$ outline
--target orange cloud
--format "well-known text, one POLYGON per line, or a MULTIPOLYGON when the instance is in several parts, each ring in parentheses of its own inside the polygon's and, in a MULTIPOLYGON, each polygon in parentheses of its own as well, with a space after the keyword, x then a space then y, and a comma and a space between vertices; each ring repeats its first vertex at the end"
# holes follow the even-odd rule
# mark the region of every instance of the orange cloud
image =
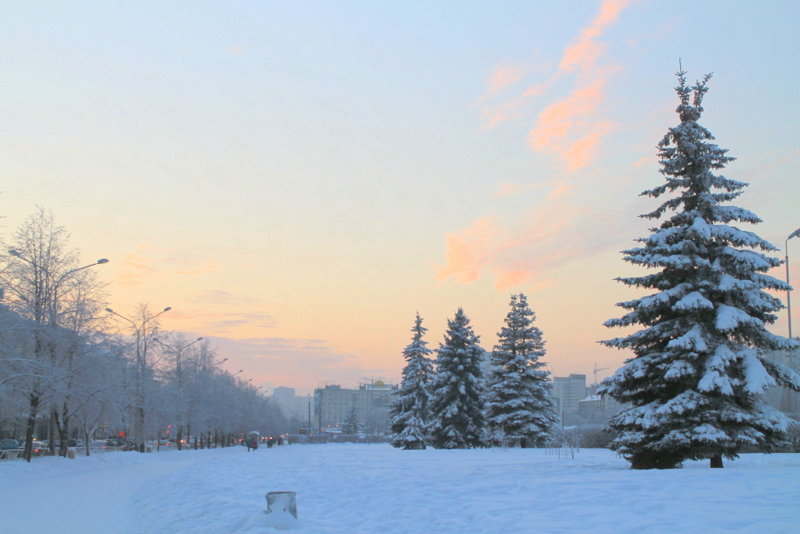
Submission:
POLYGON ((603 90, 604 80, 598 79, 591 84, 575 90, 568 97, 545 108, 539 116, 536 127, 529 134, 529 140, 532 147, 536 150, 552 150, 563 151, 561 142, 570 135, 571 131, 575 126, 576 119, 592 112, 603 99, 603 90))
POLYGON ((597 40, 618 17, 623 9, 633 2, 630 0, 605 0, 601 5, 598 15, 586 28, 582 29, 578 41, 565 49, 562 59, 559 65, 559 69, 568 71, 596 64, 605 49, 605 45, 597 40))
POLYGON ((524 64, 514 65, 506 63, 498 66, 490 76, 487 85, 487 96, 498 94, 511 85, 525 78, 533 69, 531 65, 526 63, 524 64))
MULTIPOLYGON (((557 98, 540 112, 535 125, 528 135, 529 144, 534 151, 553 153, 561 162, 566 172, 574 172, 592 163, 603 137, 613 130, 613 126, 609 121, 598 118, 599 110, 605 100, 605 88, 614 69, 605 68, 600 64, 607 46, 600 38, 634 0, 605 0, 600 3, 598 13, 588 25, 580 30, 577 39, 565 48, 555 71, 543 82, 532 86, 521 95, 481 110, 485 128, 491 128, 503 122, 521 117, 531 99, 543 97, 553 86, 557 80, 569 75, 577 76, 573 88, 566 97, 557 98)), ((490 92, 494 89, 498 91, 522 79, 524 71, 505 64, 499 67, 492 73, 487 83, 490 92)))
POLYGON ((568 201, 547 203, 517 219, 503 222, 494 217, 482 217, 461 232, 446 235, 446 265, 438 267, 437 278, 442 281, 451 279, 463 283, 473 283, 486 273, 494 278, 494 285, 500 291, 524 284, 530 289, 546 287, 551 272, 573 259, 616 245, 618 231, 596 224, 600 217, 592 211, 580 209, 568 201))
POLYGON ((597 148, 602 138, 613 130, 614 126, 611 122, 602 122, 593 125, 592 130, 581 138, 574 142, 562 152, 566 165, 566 171, 572 172, 588 165, 594 159, 597 148))
POLYGON ((459 234, 449 233, 445 236, 446 244, 446 265, 438 268, 437 279, 444 280, 452 276, 465 283, 471 283, 477 280, 489 256, 496 233, 494 229, 495 219, 491 217, 484 217, 477 220, 468 228, 459 234))
MULTIPOLYGON (((540 286, 545 284, 549 272, 571 260, 612 246, 621 228, 607 228, 596 207, 583 208, 575 205, 570 180, 564 175, 547 194, 546 204, 517 220, 482 217, 461 232, 445 235, 446 263, 437 269, 437 279, 473 283, 485 274, 493 276, 497 289, 505 289, 522 284, 540 286)), ((634 0, 602 0, 596 15, 564 49, 556 68, 542 82, 532 85, 521 94, 481 110, 485 127, 492 127, 504 121, 524 116, 532 100, 545 98, 566 79, 573 81, 565 95, 555 95, 543 104, 527 137, 531 150, 555 155, 567 174, 589 166, 596 158, 604 137, 614 130, 615 124, 601 115, 610 80, 616 69, 604 62, 607 45, 601 40, 604 34, 634 0)), ((523 71, 502 65, 493 71, 487 82, 488 94, 497 93, 522 80, 523 71)), ((527 190, 522 184, 502 183, 491 198, 502 198, 527 190)))
POLYGON ((562 197, 572 190, 572 187, 563 181, 556 181, 552 190, 548 193, 547 198, 550 199, 554 199, 562 197))
POLYGON ((196 276, 212 271, 215 267, 215 262, 209 259, 197 257, 191 254, 155 249, 146 244, 139 244, 136 251, 126 254, 121 261, 122 269, 117 275, 117 282, 127 287, 142 285, 147 278, 162 279, 172 276, 196 276))
POLYGON ((490 198, 495 199, 503 198, 524 193, 542 186, 539 184, 526 184, 511 182, 504 182, 499 185, 497 190, 493 193, 490 198))

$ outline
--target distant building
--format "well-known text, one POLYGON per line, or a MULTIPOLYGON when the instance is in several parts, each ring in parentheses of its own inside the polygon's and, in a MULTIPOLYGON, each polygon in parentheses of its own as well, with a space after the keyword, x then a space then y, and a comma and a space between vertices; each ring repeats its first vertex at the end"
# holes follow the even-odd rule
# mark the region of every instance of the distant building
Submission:
MULTIPOLYGON (((794 391, 780 386, 775 386, 768 389, 765 393, 765 398, 769 404, 797 420, 800 420, 800 393, 794 391)), ((793 351, 771 351, 764 354, 765 358, 788 367, 798 373, 800 373, 800 350, 793 351)))
POLYGON ((578 415, 582 424, 600 424, 605 425, 610 417, 619 412, 624 406, 608 395, 592 394, 578 402, 578 415))
POLYGON ((309 406, 313 410, 313 405, 309 396, 296 396, 294 388, 281 386, 274 388, 272 395, 272 400, 282 411, 289 419, 302 424, 301 426, 307 426, 309 417, 309 406))
POLYGON ((585 374, 571 374, 567 377, 554 377, 553 382, 553 395, 555 402, 555 408, 564 423, 565 422, 578 414, 579 402, 588 396, 588 391, 585 374))
POLYGON ((320 433, 341 428, 351 412, 355 410, 356 419, 361 429, 368 434, 384 434, 390 429, 389 410, 393 393, 399 388, 395 385, 387 384, 379 380, 373 382, 359 384, 358 389, 351 389, 343 388, 339 385, 329 385, 315 390, 314 395, 315 413, 314 430, 320 433))

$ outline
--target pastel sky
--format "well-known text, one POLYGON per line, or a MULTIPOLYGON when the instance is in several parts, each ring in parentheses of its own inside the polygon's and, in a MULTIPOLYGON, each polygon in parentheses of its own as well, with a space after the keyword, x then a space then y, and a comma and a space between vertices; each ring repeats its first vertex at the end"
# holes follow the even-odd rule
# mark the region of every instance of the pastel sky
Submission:
MULTIPOLYGON (((96 270, 107 285, 109 304, 122 313, 132 313, 138 303, 174 309, 163 317, 164 328, 211 338, 228 365, 268 388, 286 384, 303 393, 328 382, 351 386, 367 376, 398 382, 415 312, 424 316, 432 348, 440 343, 447 319, 462 305, 487 349, 493 346, 512 292, 526 292, 548 343, 547 364, 556 375, 616 367, 628 356, 596 342, 619 334, 602 326, 634 292, 612 278, 638 271, 622 261, 620 253, 649 227, 638 216, 656 205, 638 194, 660 183, 654 145, 676 120, 674 87, 679 58, 692 80, 713 71, 703 122, 736 159, 725 175, 751 184, 738 203, 765 219, 755 230, 782 250, 786 236, 800 226, 798 69, 800 4, 792 2, 574 0, 565 2, 186 2, 16 2, 3 5, 0 156, 2 234, 8 237, 38 205, 51 210, 87 262, 104 256, 112 261, 96 270)), ((800 282, 800 240, 792 240, 792 280, 800 282)), ((785 313, 773 331, 787 333, 785 313)))

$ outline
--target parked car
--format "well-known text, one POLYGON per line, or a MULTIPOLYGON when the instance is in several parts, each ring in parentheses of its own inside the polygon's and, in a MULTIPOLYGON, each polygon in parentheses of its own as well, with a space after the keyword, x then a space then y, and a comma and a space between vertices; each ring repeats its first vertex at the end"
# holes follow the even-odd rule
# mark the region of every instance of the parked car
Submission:
POLYGON ((105 440, 94 440, 89 443, 89 448, 92 449, 105 449, 107 448, 107 444, 105 440))
POLYGON ((33 456, 40 456, 46 453, 48 448, 47 444, 41 441, 34 440, 32 443, 32 452, 33 456))
POLYGON ((0 439, 0 450, 9 450, 22 448, 20 442, 15 439, 0 439))

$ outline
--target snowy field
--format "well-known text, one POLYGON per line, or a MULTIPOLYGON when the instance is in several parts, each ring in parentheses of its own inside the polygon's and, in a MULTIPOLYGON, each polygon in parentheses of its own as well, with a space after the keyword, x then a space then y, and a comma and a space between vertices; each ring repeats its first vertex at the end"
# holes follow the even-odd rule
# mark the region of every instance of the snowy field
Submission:
POLYGON ((548 533, 575 532, 612 533, 779 533, 800 532, 800 454, 746 455, 721 470, 709 470, 706 463, 689 463, 681 470, 633 471, 610 450, 582 450, 571 460, 539 450, 456 450, 399 451, 387 445, 338 445, 285 446, 248 453, 242 448, 144 454, 115 452, 70 460, 43 457, 29 464, 19 461, 0 462, 0 532, 135 533, 268 533, 265 493, 269 491, 296 490, 299 521, 291 531, 301 533, 548 533))

